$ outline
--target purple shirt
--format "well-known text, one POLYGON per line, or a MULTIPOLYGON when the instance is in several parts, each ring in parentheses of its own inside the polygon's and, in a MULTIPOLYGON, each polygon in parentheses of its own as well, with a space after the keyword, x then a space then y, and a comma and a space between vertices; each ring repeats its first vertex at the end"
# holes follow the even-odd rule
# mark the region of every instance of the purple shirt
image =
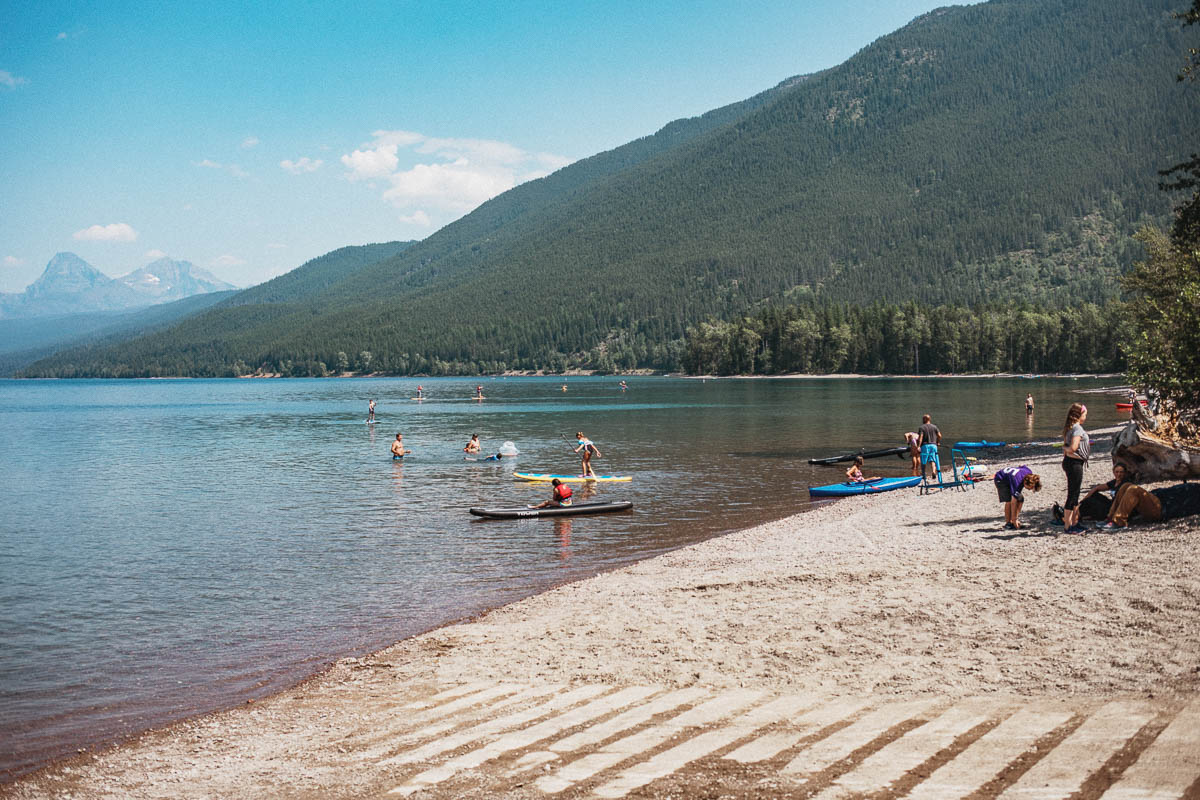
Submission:
POLYGON ((1013 498, 1023 500, 1022 490, 1025 477, 1032 474, 1032 470, 1027 466, 1023 465, 1019 467, 1007 467, 1000 470, 995 474, 993 479, 995 483, 1006 482, 1013 498))

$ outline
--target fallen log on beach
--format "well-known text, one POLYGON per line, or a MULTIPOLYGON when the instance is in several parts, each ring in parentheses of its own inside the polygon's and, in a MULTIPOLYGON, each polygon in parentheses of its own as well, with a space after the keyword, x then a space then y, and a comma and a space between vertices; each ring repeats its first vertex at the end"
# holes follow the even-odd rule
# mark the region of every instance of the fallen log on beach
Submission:
POLYGON ((1177 480, 1200 479, 1200 450, 1162 437, 1146 429, 1137 421, 1132 421, 1117 434, 1112 452, 1113 461, 1125 463, 1136 475, 1138 482, 1145 483, 1166 480, 1177 480))

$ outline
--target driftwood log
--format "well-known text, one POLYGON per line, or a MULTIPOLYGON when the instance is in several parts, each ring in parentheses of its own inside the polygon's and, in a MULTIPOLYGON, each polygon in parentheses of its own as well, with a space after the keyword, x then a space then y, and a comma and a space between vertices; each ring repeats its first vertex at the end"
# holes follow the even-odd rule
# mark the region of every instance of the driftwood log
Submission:
POLYGON ((1122 429, 1115 438, 1112 454, 1113 461, 1126 464, 1135 474, 1137 482, 1146 483, 1168 480, 1200 479, 1200 450, 1160 436, 1157 432, 1163 427, 1157 419, 1146 414, 1139 404, 1135 402, 1133 410, 1133 420, 1122 429))

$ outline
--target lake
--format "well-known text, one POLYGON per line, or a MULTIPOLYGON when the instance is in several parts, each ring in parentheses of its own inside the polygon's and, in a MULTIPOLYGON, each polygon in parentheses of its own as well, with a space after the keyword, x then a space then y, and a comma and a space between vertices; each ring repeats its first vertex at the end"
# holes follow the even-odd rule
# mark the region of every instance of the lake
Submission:
MULTIPOLYGON (((690 379, 627 376, 628 392, 614 376, 557 378, 60 381, 0 381, 0 773, 10 778, 55 758, 182 717, 233 705, 282 689, 340 657, 373 651, 403 638, 575 579, 809 508, 808 485, 840 481, 845 467, 810 467, 809 457, 896 445, 930 412, 949 443, 963 438, 1021 442, 1056 439, 1069 403, 1092 400, 1089 428, 1122 421, 1109 397, 1073 393, 1120 379, 690 379), (511 470, 578 472, 569 436, 582 429, 603 452, 596 471, 632 474, 632 483, 599 484, 592 498, 633 500, 633 513, 549 520, 487 521, 468 516, 467 507, 527 504, 549 496, 549 485, 513 481, 511 470), (486 455, 510 440, 521 450, 514 462, 465 461, 462 446, 478 432, 486 455), (399 430, 413 455, 394 463, 388 448, 399 430), (1023 401, 1027 390, 1036 396, 1038 413, 1027 419, 1023 401), (377 425, 364 424, 370 397, 378 399, 377 425), (429 397, 413 401, 419 383, 429 397), (480 384, 486 399, 471 399, 480 384)), ((907 460, 888 458, 869 461, 872 474, 905 475, 907 460)))

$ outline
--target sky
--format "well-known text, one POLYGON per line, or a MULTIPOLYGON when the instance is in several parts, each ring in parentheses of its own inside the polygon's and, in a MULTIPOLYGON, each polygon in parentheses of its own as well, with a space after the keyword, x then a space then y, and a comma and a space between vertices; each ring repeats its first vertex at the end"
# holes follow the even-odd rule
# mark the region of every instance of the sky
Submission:
POLYGON ((38 277, 56 252, 72 251, 109 276, 121 276, 163 256, 189 261, 240 287, 255 285, 341 246, 424 238, 499 193, 576 161, 655 132, 668 123, 742 100, 795 76, 835 66, 871 42, 946 2, 927 0, 608 0, 593 2, 514 0, 350 2, 77 2, 0 0, 0 292, 19 292, 38 277))

